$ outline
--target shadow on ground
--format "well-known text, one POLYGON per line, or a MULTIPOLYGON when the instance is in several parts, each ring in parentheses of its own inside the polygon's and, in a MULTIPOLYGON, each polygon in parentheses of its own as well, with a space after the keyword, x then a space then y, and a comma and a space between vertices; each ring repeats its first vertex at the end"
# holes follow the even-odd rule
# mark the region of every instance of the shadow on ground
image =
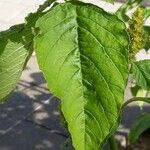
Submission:
POLYGON ((30 83, 25 80, 21 80, 18 84, 16 89, 14 93, 10 95, 8 101, 0 105, 0 150, 60 150, 62 145, 68 137, 68 135, 63 126, 61 120, 59 109, 59 100, 51 95, 47 89, 43 84, 45 84, 45 80, 43 79, 42 75, 39 71, 38 73, 31 73, 30 76, 32 80, 30 83))

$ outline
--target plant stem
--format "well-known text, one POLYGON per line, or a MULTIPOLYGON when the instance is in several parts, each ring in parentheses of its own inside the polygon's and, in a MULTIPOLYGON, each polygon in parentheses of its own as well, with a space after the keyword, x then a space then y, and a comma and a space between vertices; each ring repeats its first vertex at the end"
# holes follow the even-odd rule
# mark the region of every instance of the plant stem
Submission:
POLYGON ((118 150, 118 147, 116 142, 115 137, 113 134, 108 140, 109 148, 111 150, 118 150))
POLYGON ((136 101, 143 101, 149 103, 150 103, 150 97, 136 97, 132 98, 128 100, 122 105, 122 110, 124 108, 129 104, 136 101))

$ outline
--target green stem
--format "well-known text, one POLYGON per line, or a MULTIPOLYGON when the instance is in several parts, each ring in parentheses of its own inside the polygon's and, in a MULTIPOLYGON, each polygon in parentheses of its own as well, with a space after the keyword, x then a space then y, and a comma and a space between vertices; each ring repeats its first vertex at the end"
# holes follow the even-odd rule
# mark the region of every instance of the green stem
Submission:
POLYGON ((129 104, 136 101, 141 101, 145 102, 150 103, 150 97, 136 97, 132 98, 128 100, 122 105, 122 110, 124 108, 129 104))
POLYGON ((131 9, 137 7, 135 6, 141 5, 139 4, 143 1, 141 0, 129 0, 124 3, 123 4, 117 11, 116 13, 123 12, 125 13, 131 9))
POLYGON ((108 139, 109 149, 112 150, 118 150, 117 141, 116 143, 115 136, 113 135, 108 139))
POLYGON ((38 11, 42 12, 43 11, 48 7, 54 2, 56 2, 56 0, 46 0, 43 4, 39 6, 38 11))

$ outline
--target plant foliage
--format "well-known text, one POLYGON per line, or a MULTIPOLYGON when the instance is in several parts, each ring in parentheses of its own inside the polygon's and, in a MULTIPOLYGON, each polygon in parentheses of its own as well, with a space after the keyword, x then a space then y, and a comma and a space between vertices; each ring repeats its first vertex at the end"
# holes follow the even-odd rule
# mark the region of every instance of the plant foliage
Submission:
POLYGON ((78 150, 98 150, 113 130, 116 129, 116 125, 120 112, 121 106, 123 102, 123 98, 128 76, 128 38, 125 25, 115 15, 109 14, 103 10, 91 4, 86 4, 79 2, 74 3, 72 2, 66 2, 68 3, 58 5, 45 15, 39 19, 36 25, 40 30, 40 34, 35 40, 35 47, 39 64, 47 80, 50 91, 61 99, 61 103, 62 111, 66 119, 70 133, 71 133, 74 147, 78 150))
MULTIPOLYGON (((136 87, 147 92, 150 88, 150 60, 136 61, 135 56, 143 47, 147 52, 150 47, 150 26, 144 26, 144 22, 149 16, 149 9, 145 9, 141 4, 142 0, 129 0, 125 2, 115 14, 111 14, 94 5, 73 0, 69 1, 65 0, 65 2, 60 4, 56 3, 45 12, 46 8, 52 4, 56 0, 47 0, 44 4, 40 6, 36 13, 33 13, 28 16, 25 23, 11 27, 9 30, 0 32, 0 102, 3 102, 6 98, 14 89, 24 68, 35 47, 35 49, 39 65, 48 83, 48 87, 52 93, 60 98, 61 104, 61 109, 67 123, 73 145, 76 150, 100 150, 106 142, 108 138, 113 148, 117 147, 114 143, 114 138, 110 136, 114 133, 118 126, 122 109, 131 102, 138 101, 150 102, 150 98, 146 97, 135 97, 124 103, 124 94, 126 87, 129 74, 130 72, 136 82, 136 87), (135 8, 132 17, 127 16, 127 12, 135 8)), ((130 136, 130 142, 135 141, 139 135, 145 128, 149 122, 142 126, 137 125, 144 119, 139 119, 138 123, 132 128, 130 136)), ((106 0, 106 1, 114 4, 115 0, 106 0)))
POLYGON ((141 89, 149 90, 150 88, 150 60, 144 60, 136 62, 132 65, 131 72, 132 74, 134 79, 135 79, 137 85, 141 87, 143 88, 141 89))
POLYGON ((136 120, 132 125, 129 136, 129 142, 131 143, 135 143, 136 141, 143 132, 150 128, 150 114, 146 114, 144 115, 143 115, 137 119, 136 120))

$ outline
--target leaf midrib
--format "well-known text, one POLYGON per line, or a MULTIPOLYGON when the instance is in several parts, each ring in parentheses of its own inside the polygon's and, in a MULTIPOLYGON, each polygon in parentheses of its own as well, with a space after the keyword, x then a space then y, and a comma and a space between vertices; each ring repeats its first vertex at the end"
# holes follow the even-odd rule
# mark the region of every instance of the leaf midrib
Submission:
POLYGON ((85 145, 86 141, 85 143, 86 137, 86 130, 85 125, 86 127, 85 111, 85 105, 84 92, 83 77, 82 67, 81 63, 82 65, 81 58, 80 48, 79 35, 79 26, 78 13, 78 9, 76 5, 74 5, 75 9, 75 17, 77 28, 76 33, 76 37, 78 49, 79 59, 80 72, 81 80, 80 82, 82 87, 81 90, 82 88, 82 92, 83 102, 82 100, 83 110, 82 111, 84 115, 83 119, 84 117, 84 136, 83 134, 84 138, 83 136, 83 143, 84 141, 83 145, 83 149, 85 150, 86 146, 85 145))
MULTIPOLYGON (((86 102, 84 96, 84 88, 83 79, 84 81, 83 77, 82 64, 82 57, 81 59, 82 55, 83 55, 81 50, 80 49, 80 39, 79 41, 80 36, 79 38, 80 33, 79 29, 83 27, 80 26, 79 20, 81 16, 82 15, 79 15, 77 6, 75 6, 76 10, 75 8, 76 12, 74 13, 76 14, 75 18, 77 27, 76 33, 77 41, 78 50, 79 58, 80 72, 81 80, 80 82, 82 87, 82 91, 83 103, 82 101, 83 108, 82 112, 84 112, 83 114, 85 115, 86 114, 86 110, 85 105, 86 107, 86 102)), ((108 84, 106 79, 105 79, 103 75, 102 74, 103 79, 105 82, 108 88, 112 94, 112 96, 116 105, 117 108, 116 100, 115 97, 108 84)), ((86 118, 84 115, 84 142, 85 140, 86 141, 86 118)), ((101 131, 102 131, 101 129, 101 125, 100 127, 99 123, 95 117, 95 115, 94 118, 95 118, 97 123, 98 123, 98 127, 99 126, 101 131)), ((84 143, 84 148, 82 149, 86 150, 86 148, 85 143, 87 142, 85 142, 84 143)), ((107 115, 105 115, 107 120, 108 120, 107 115)), ((123 75, 122 77, 122 73, 121 76, 123 79, 124 81, 123 75)), ((102 44, 98 41, 98 42, 100 45, 102 44)), ((103 113, 105 114, 105 109, 103 113)), ((101 147, 101 144, 98 146, 101 147)), ((98 70, 100 72, 98 68, 96 67, 98 70)), ((93 63, 95 66, 94 62, 93 63)), ((115 67, 118 69, 116 66, 115 67)), ((103 106, 102 107, 104 110, 103 106)), ((91 59, 90 61, 92 61, 91 59)), ((119 72, 120 74, 120 71, 119 72)))

